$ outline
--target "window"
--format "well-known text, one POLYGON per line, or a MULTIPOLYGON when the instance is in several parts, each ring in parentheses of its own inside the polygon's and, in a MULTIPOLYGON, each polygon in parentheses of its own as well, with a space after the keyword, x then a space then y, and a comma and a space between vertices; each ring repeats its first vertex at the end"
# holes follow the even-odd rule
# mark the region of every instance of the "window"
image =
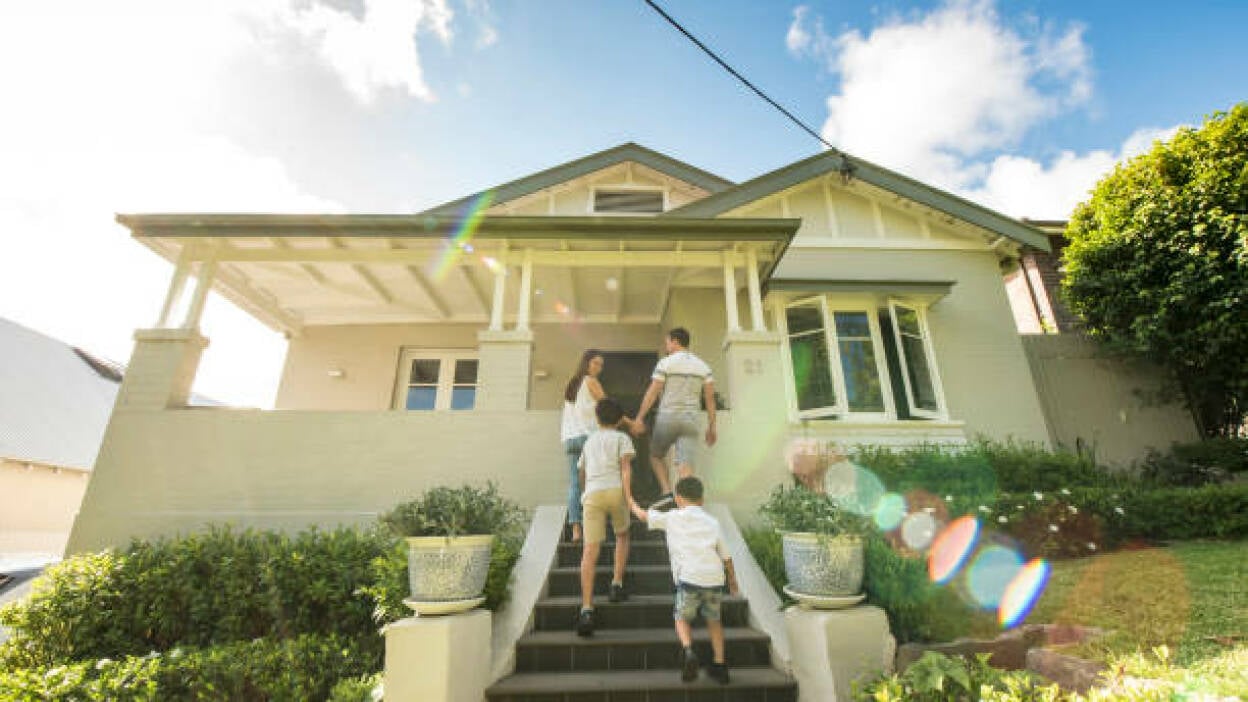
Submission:
POLYGON ((395 408, 417 411, 438 410, 470 410, 474 407, 477 388, 478 360, 471 356, 471 352, 445 351, 434 351, 426 349, 407 349, 402 353, 397 381, 395 408))
POLYGON ((819 296, 793 300, 776 309, 786 340, 789 394, 798 418, 889 419, 900 417, 939 418, 942 414, 942 401, 923 309, 894 300, 888 302, 869 296, 819 296))
POLYGON ((593 208, 595 213, 640 214, 655 214, 663 212, 665 196, 663 190, 627 189, 605 189, 594 191, 594 197, 593 208))

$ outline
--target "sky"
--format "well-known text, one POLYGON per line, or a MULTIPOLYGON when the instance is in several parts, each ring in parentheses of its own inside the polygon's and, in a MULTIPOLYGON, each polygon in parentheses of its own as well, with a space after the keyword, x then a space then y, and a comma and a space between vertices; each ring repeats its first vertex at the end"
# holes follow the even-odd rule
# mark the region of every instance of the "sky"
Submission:
MULTIPOLYGON (((0 315, 121 363, 129 358, 134 330, 155 323, 173 267, 137 243, 112 219, 117 212, 412 212, 631 140, 735 181, 745 180, 819 152, 823 147, 729 77, 640 0, 80 0, 0 3, 0 211, 0 315)), ((1248 52, 1241 50, 1248 5, 1241 0, 1117 1, 750 2, 746 0, 662 0, 666 11, 836 147, 1017 217, 1063 219, 1114 163, 1248 96, 1248 52)), ((232 404, 271 408, 286 341, 214 295, 201 325, 211 341, 197 376, 196 391, 232 404)))

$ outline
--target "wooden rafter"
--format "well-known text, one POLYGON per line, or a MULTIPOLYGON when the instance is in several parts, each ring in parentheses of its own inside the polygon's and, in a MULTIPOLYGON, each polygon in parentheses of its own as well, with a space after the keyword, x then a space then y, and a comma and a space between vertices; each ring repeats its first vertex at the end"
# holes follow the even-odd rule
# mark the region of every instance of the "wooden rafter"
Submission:
POLYGON ((455 267, 457 271, 478 302, 483 312, 488 315, 490 311, 490 300, 486 293, 481 287, 473 274, 470 265, 460 265, 455 267))
MULTIPOLYGON (((359 263, 351 264, 351 268, 357 275, 378 297, 381 301, 387 304, 392 304, 395 300, 394 296, 366 266, 359 263)), ((350 249, 338 239, 330 236, 329 241, 334 249, 340 251, 349 251, 350 249)))
MULTIPOLYGON (((325 275, 312 264, 308 263, 299 263, 298 265, 308 276, 311 279, 318 284, 325 285, 327 281, 325 275)), ((289 243, 280 238, 273 237, 268 239, 275 249, 286 250, 291 250, 292 248, 289 243)))
MULTIPOLYGON (((414 265, 408 264, 403 267, 430 302, 442 319, 450 317, 450 307, 420 268, 414 265)), ((392 250, 401 250, 404 248, 392 240, 389 245, 392 250)))

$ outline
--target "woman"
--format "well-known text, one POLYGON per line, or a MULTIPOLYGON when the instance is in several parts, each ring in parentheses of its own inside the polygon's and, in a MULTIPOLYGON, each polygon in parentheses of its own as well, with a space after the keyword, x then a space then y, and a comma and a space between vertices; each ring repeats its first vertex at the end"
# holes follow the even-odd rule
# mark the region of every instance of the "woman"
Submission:
POLYGON ((570 475, 570 486, 568 496, 568 520, 572 530, 572 541, 581 540, 582 506, 580 496, 581 490, 578 468, 579 457, 590 432, 596 429, 595 406, 605 395, 598 377, 602 371, 604 360, 601 352, 596 349, 587 349, 583 354, 576 370, 565 388, 561 427, 561 436, 568 459, 570 475))

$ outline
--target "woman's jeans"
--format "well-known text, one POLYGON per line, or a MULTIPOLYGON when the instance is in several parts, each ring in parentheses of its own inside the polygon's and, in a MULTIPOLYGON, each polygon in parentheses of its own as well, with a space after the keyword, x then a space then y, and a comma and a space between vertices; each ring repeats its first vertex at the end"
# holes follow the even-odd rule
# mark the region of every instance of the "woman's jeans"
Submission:
POLYGON ((568 459, 570 475, 570 485, 568 495, 568 523, 582 523, 581 487, 579 477, 579 460, 588 435, 583 435, 564 441, 564 446, 568 459))

